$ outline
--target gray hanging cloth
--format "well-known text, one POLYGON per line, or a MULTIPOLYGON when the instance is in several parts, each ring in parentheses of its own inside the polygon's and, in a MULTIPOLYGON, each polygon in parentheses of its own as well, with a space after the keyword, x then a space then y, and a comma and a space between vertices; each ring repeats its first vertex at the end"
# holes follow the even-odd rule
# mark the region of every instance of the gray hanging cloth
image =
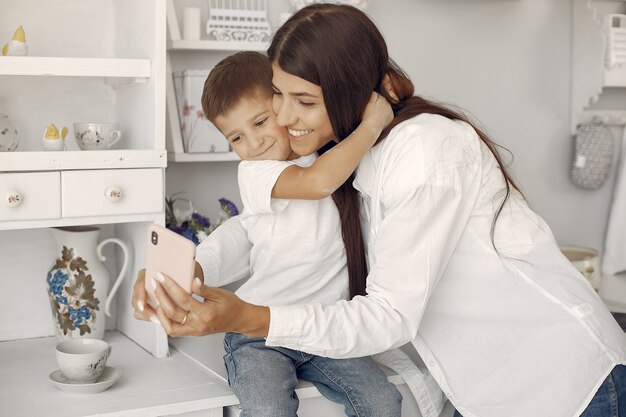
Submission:
POLYGON ((575 146, 571 177, 574 184, 585 189, 597 189, 604 184, 610 171, 614 152, 614 139, 608 127, 602 124, 594 123, 583 123, 578 126, 576 134, 574 138, 575 142, 575 146))

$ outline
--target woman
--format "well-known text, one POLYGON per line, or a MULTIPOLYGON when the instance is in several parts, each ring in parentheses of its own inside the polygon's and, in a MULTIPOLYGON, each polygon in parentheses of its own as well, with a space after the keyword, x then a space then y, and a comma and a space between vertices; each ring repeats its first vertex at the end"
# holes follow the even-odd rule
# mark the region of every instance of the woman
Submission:
MULTIPOLYGON (((389 58, 383 37, 366 15, 351 7, 325 4, 306 7, 290 18, 277 32, 267 53, 273 63, 274 107, 280 123, 289 129, 292 149, 302 156, 346 136, 355 128, 372 89, 391 102, 396 117, 360 165, 353 183, 362 200, 363 234, 368 257, 367 295, 328 305, 309 305, 266 307, 247 304, 228 293, 194 283, 194 291, 205 299, 204 303, 193 300, 168 280, 158 289, 161 305, 157 317, 171 336, 228 331, 267 337, 266 345, 277 345, 330 357, 356 357, 377 353, 411 341, 460 416, 521 417, 626 416, 626 345, 624 334, 589 284, 562 255, 546 223, 529 208, 505 168, 492 142, 460 114, 413 95, 412 84, 389 58)), ((240 264, 222 268, 224 274, 240 271, 247 258, 242 255, 240 264)), ((238 234, 236 219, 217 233, 238 234)), ((234 237, 233 247, 223 249, 244 252, 234 237)), ((146 311, 137 313, 138 318, 147 318, 146 311)), ((141 276, 136 287, 141 293, 141 276)))

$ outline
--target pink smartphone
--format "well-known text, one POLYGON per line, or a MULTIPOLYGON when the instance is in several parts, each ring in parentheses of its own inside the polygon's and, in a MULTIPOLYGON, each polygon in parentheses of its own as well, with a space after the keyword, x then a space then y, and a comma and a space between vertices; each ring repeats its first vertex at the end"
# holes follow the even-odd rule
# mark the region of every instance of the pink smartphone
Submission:
POLYGON ((168 229, 153 223, 148 229, 148 239, 147 258, 145 282, 145 287, 147 295, 147 302, 154 308, 158 307, 158 302, 155 296, 153 280, 157 280, 156 273, 160 272, 175 280, 186 292, 191 293, 195 267, 195 255, 196 247, 194 243, 188 239, 168 229))

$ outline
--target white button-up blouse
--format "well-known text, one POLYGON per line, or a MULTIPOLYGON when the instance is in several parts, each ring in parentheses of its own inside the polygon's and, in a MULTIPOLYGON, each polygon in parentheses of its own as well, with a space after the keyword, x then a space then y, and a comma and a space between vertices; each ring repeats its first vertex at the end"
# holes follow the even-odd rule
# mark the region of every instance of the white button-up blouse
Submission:
POLYGON ((547 224, 530 209, 519 193, 513 192, 501 211, 491 237, 492 223, 504 196, 504 181, 495 159, 468 124, 425 113, 397 125, 386 139, 371 149, 359 166, 354 184, 363 199, 362 223, 366 239, 369 268, 367 296, 325 305, 270 306, 272 322, 266 343, 336 358, 367 356, 412 342, 440 387, 464 417, 571 417, 580 415, 614 365, 626 363, 626 337, 590 285, 561 253, 547 224))

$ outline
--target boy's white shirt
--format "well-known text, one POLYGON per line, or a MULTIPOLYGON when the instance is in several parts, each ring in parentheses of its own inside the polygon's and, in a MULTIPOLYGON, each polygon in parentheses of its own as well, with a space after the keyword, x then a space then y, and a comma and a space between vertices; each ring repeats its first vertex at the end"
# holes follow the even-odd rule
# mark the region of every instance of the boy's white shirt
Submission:
MULTIPOLYGON (((245 301, 261 305, 282 305, 304 303, 331 303, 348 297, 348 277, 345 254, 338 211, 331 197, 319 200, 271 199, 271 191, 283 170, 292 165, 309 166, 315 161, 317 155, 310 155, 291 161, 242 161, 238 168, 238 181, 243 204, 243 209, 240 220, 250 242, 249 279, 240 286, 236 294, 245 301)), ((229 282, 229 278, 220 276, 221 260, 231 255, 220 251, 222 234, 211 233, 198 247, 196 258, 203 268, 206 285, 221 286, 229 282)))

